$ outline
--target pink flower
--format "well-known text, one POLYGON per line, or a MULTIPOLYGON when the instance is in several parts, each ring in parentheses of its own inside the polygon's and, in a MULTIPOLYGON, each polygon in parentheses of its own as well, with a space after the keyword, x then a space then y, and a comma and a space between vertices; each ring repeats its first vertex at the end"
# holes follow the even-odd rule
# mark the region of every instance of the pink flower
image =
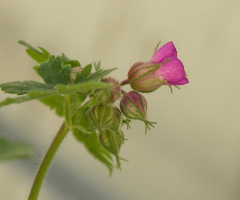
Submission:
POLYGON ((173 42, 169 42, 157 50, 151 59, 147 62, 138 62, 133 65, 130 69, 128 75, 128 80, 132 88, 138 91, 143 92, 152 92, 158 88, 162 85, 183 85, 189 83, 188 79, 186 78, 186 74, 182 63, 177 57, 177 52, 173 42))

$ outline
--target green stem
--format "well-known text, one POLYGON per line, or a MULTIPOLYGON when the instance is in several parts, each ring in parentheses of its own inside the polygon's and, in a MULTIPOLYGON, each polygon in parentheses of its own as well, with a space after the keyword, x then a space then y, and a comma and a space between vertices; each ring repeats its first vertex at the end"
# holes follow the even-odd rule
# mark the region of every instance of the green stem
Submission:
POLYGON ((72 122, 70 114, 70 98, 69 94, 66 94, 65 97, 65 105, 64 103, 65 111, 65 118, 66 126, 71 129, 72 127, 72 122))
POLYGON ((55 154, 63 140, 65 136, 66 136, 70 129, 65 126, 65 122, 64 122, 58 132, 51 144, 41 164, 36 176, 30 192, 28 200, 37 200, 42 184, 48 169, 55 154))

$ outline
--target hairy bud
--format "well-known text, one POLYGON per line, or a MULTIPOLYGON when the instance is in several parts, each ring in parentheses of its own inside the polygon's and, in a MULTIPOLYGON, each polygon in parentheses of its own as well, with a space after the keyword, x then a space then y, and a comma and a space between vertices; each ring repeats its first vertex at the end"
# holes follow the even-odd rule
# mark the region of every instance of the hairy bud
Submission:
POLYGON ((123 114, 127 117, 131 119, 137 119, 143 121, 145 124, 145 133, 148 131, 146 130, 151 128, 149 126, 155 127, 152 125, 156 122, 151 122, 147 121, 147 104, 146 100, 142 95, 135 91, 130 91, 132 92, 126 93, 124 94, 121 100, 120 105, 121 110, 123 114))
POLYGON ((110 77, 109 78, 105 78, 100 81, 107 83, 112 84, 112 87, 105 89, 98 89, 94 91, 93 96, 100 101, 105 104, 112 103, 113 103, 120 97, 121 93, 121 88, 118 82, 114 79, 110 77))
POLYGON ((116 107, 112 107, 107 105, 102 104, 98 104, 93 107, 89 113, 89 118, 91 123, 96 129, 101 130, 106 128, 110 128, 117 131, 119 130, 121 123, 121 112, 116 107))

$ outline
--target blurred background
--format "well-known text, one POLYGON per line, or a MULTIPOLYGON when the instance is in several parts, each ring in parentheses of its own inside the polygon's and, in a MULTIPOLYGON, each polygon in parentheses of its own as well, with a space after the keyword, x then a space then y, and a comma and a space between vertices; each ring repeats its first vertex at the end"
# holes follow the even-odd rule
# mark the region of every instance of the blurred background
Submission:
MULTIPOLYGON (((82 66, 101 59, 103 68, 119 68, 111 74, 120 81, 124 80, 131 65, 138 61, 146 61, 150 59, 157 43, 161 40, 161 45, 173 40, 178 52, 178 56, 184 64, 190 83, 171 93, 168 87, 163 87, 152 93, 144 95, 148 102, 148 120, 159 122, 154 129, 144 136, 144 124, 136 121, 132 125, 130 131, 123 130, 128 140, 122 147, 120 155, 130 161, 122 163, 122 171, 115 170, 110 178, 107 168, 91 156, 82 145, 75 140, 71 133, 67 136, 55 158, 40 193, 39 200, 146 200, 155 200, 159 199, 170 200, 240 200, 240 109, 239 76, 240 72, 239 59, 240 35, 240 2, 236 0, 204 0, 200 1, 182 0, 129 0, 67 1, 59 0, 13 1, 1 0, 0 5, 0 83, 18 80, 41 80, 31 69, 36 63, 27 56, 25 48, 16 42, 21 39, 35 46, 41 46, 57 56, 64 52, 68 57, 79 60, 82 66)), ((35 100, 23 104, 0 108, 0 135, 23 141, 33 147, 36 153, 32 160, 16 160, 0 163, 0 199, 9 200, 23 200, 27 198, 34 177, 42 158, 63 120, 45 106, 35 100)), ((1 92, 0 101, 9 96, 1 92)), ((126 90, 131 89, 126 85, 126 90)))

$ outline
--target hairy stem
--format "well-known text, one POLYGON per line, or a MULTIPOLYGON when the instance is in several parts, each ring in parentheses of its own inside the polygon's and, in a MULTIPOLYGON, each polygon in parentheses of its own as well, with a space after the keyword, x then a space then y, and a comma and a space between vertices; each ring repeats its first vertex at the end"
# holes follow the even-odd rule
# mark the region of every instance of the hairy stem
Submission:
POLYGON ((129 84, 129 80, 127 79, 123 81, 119 84, 122 86, 128 84, 129 84))
POLYGON ((70 129, 66 127, 65 122, 64 122, 58 132, 51 144, 41 164, 36 176, 30 192, 28 200, 37 200, 42 184, 49 167, 54 156, 60 145, 70 129))
POLYGON ((70 114, 70 98, 69 94, 66 94, 65 97, 65 102, 64 106, 65 110, 65 118, 66 126, 71 129, 72 127, 72 120, 70 114))

